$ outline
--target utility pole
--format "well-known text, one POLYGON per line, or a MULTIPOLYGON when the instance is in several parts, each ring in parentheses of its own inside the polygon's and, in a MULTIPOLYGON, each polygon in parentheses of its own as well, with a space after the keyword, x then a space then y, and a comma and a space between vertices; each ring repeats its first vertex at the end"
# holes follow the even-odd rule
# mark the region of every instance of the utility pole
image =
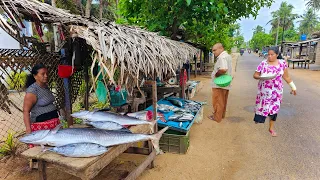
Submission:
POLYGON ((279 33, 280 19, 280 15, 278 18, 278 24, 276 38, 276 42, 275 46, 279 45, 278 44, 278 37, 279 33))

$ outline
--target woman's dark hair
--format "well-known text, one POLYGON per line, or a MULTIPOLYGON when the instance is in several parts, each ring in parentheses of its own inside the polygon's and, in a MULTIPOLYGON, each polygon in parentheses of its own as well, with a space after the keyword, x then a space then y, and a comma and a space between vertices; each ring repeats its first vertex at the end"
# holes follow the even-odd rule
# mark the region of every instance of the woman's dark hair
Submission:
POLYGON ((279 55, 280 54, 279 49, 278 47, 274 46, 275 47, 271 47, 267 50, 270 51, 270 50, 274 51, 275 54, 279 55))
POLYGON ((31 85, 36 82, 35 78, 33 77, 38 74, 39 69, 46 68, 46 66, 41 63, 39 64, 34 65, 34 66, 31 71, 31 72, 32 73, 27 76, 25 88, 27 88, 31 85))

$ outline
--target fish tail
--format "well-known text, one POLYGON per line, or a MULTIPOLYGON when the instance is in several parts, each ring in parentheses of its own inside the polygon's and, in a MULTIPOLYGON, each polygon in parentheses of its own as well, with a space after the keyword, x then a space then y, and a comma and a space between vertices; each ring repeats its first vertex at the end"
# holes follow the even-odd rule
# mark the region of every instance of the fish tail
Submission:
POLYGON ((159 143, 160 139, 165 131, 168 130, 169 127, 168 126, 164 128, 160 130, 160 131, 155 134, 151 135, 151 141, 153 145, 153 146, 155 149, 157 154, 161 154, 162 153, 160 149, 159 143))

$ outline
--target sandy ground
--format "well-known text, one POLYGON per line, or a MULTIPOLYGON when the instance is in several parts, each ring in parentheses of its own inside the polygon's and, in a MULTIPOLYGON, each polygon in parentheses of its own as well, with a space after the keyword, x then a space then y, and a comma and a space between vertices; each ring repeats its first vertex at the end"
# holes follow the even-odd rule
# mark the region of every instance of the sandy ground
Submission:
MULTIPOLYGON (((10 107, 11 114, 8 113, 2 110, 0 110, 0 140, 1 140, 6 137, 7 132, 10 131, 14 132, 19 133, 25 130, 25 128, 23 120, 23 113, 12 106, 8 106, 10 107)), ((22 110, 23 105, 23 101, 25 93, 23 92, 19 93, 10 93, 9 95, 9 99, 18 107, 22 110)))
MULTIPOLYGON (((320 98, 320 71, 315 70, 319 67, 314 66, 313 70, 299 69, 290 69, 290 73, 298 88, 298 96, 294 97, 289 94, 289 87, 285 85, 284 100, 278 118, 276 129, 279 136, 275 138, 271 137, 267 130, 268 124, 261 124, 257 125, 252 122, 257 82, 251 78, 253 73, 261 59, 253 55, 246 54, 239 58, 238 65, 228 103, 227 118, 219 124, 206 118, 211 112, 211 97, 210 76, 201 76, 196 79, 202 81, 203 86, 193 99, 209 103, 204 108, 204 118, 201 124, 194 124, 190 133, 190 146, 187 154, 183 155, 167 153, 156 157, 154 169, 146 170, 138 179, 142 180, 157 179, 227 179, 313 179, 320 179, 320 162, 319 158, 320 138, 320 126, 319 121, 320 113, 318 109, 320 98)), ((123 177, 132 169, 138 165, 140 157, 124 155, 116 160, 98 176, 94 179, 119 179, 123 177)), ((0 162, 0 178, 16 180, 29 179, 37 179, 37 171, 26 172, 23 168, 26 162, 22 159, 0 162), (12 161, 17 162, 15 166, 9 166, 12 161)), ((79 179, 49 167, 48 174, 48 179, 69 179, 74 180, 79 179)))

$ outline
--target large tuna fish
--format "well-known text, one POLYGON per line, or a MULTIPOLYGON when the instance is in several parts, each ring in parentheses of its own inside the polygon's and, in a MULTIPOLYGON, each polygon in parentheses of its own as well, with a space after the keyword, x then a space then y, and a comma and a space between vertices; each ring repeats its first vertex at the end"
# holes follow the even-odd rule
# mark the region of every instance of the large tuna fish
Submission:
POLYGON ((33 144, 44 145, 57 146, 61 146, 69 144, 80 143, 90 143, 99 144, 106 147, 111 146, 130 143, 142 141, 151 140, 152 143, 157 152, 160 152, 159 145, 159 141, 162 135, 168 128, 168 126, 155 134, 150 135, 142 134, 134 134, 129 132, 117 131, 109 131, 100 129, 88 128, 75 128, 59 129, 59 126, 52 130, 42 130, 36 131, 26 135, 19 140, 24 143, 33 144))
POLYGON ((86 111, 81 111, 71 114, 72 117, 83 119, 90 121, 109 121, 117 123, 123 126, 126 125, 132 125, 149 124, 153 130, 154 124, 157 122, 155 121, 146 121, 138 119, 133 117, 125 116, 114 113, 98 111, 94 112, 86 111))
POLYGON ((77 143, 73 144, 69 144, 62 146, 55 147, 47 149, 49 151, 51 151, 65 156, 72 157, 91 157, 100 155, 108 151, 109 150, 105 147, 98 144, 88 143, 77 143))
POLYGON ((99 129, 110 130, 120 130, 125 128, 121 125, 117 123, 109 121, 85 121, 85 123, 99 129))

